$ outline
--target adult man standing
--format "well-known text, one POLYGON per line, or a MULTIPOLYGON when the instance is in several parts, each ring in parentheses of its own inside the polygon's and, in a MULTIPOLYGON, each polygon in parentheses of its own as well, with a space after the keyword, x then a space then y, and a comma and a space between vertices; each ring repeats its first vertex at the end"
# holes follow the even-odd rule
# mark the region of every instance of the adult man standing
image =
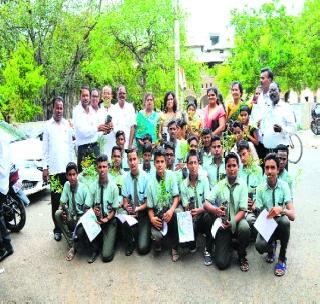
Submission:
POLYGON ((125 138, 130 140, 125 144, 125 148, 132 146, 134 134, 134 129, 136 122, 136 116, 134 108, 132 104, 126 101, 126 95, 127 95, 125 86, 120 85, 117 92, 117 97, 118 101, 112 109, 113 117, 112 121, 113 121, 115 133, 120 130, 124 131, 125 135, 125 138))
POLYGON ((9 187, 10 160, 9 159, 9 145, 2 137, 0 140, 0 262, 13 253, 13 249, 11 243, 10 235, 6 227, 4 216, 3 204, 6 198, 6 194, 8 193, 9 187))
POLYGON ((73 113, 73 119, 75 131, 76 139, 76 144, 78 148, 77 163, 79 171, 80 173, 82 170, 81 161, 87 156, 91 154, 98 156, 99 152, 99 148, 97 143, 98 135, 99 131, 103 132, 107 132, 107 127, 104 123, 99 125, 99 120, 97 115, 90 105, 90 92, 88 87, 84 86, 80 88, 80 103, 74 108, 73 113))
POLYGON ((266 108, 263 117, 261 121, 260 129, 263 139, 263 144, 269 153, 276 148, 280 144, 289 145, 289 135, 295 132, 295 119, 292 110, 288 104, 280 100, 279 88, 275 83, 271 83, 269 91, 269 95, 272 102, 272 105, 266 108))
MULTIPOLYGON (((47 121, 44 127, 43 134, 43 178, 44 181, 48 181, 49 177, 55 177, 60 183, 63 186, 66 181, 65 167, 68 163, 74 160, 74 152, 72 140, 72 130, 68 121, 63 118, 63 113, 64 105, 62 97, 54 97, 53 104, 53 117, 47 121)), ((54 224, 54 238, 57 242, 61 240, 61 231, 55 219, 55 213, 58 209, 61 195, 57 190, 51 188, 51 197, 52 217, 54 224)))

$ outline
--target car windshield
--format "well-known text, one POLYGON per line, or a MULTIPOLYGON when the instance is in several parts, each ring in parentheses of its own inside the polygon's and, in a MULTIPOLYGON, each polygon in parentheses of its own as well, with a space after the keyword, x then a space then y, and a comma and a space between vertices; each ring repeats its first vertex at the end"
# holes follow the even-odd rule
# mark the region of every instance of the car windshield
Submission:
POLYGON ((28 139, 30 137, 20 130, 9 124, 4 121, 0 121, 0 137, 3 138, 11 143, 12 142, 28 139))

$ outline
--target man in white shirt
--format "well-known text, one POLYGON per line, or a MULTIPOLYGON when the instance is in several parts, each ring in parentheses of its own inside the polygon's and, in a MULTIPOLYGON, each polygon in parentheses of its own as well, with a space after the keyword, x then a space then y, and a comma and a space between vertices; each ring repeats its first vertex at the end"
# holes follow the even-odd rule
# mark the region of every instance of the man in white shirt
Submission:
POLYGON ((84 158, 89 155, 93 154, 97 157, 99 154, 99 147, 97 143, 98 136, 98 132, 106 132, 107 128, 104 123, 100 123, 98 117, 96 113, 93 109, 90 104, 90 92, 88 87, 84 86, 80 88, 80 101, 78 105, 74 108, 73 113, 73 120, 75 131, 76 140, 76 144, 78 148, 77 163, 79 171, 81 173, 82 169, 81 163, 84 158))
MULTIPOLYGON (((63 113, 64 105, 62 97, 58 96, 53 99, 53 117, 45 123, 43 133, 43 180, 46 181, 54 176, 57 181, 59 181, 62 187, 66 181, 66 177, 65 170, 66 166, 69 162, 74 161, 75 156, 72 139, 72 129, 69 122, 63 118, 63 113)), ((59 207, 61 192, 51 188, 51 195, 52 217, 54 225, 54 238, 57 242, 61 240, 61 231, 55 219, 55 213, 59 207)))
POLYGON ((260 129, 263 139, 263 144, 266 149, 270 152, 276 148, 280 144, 289 145, 289 135, 295 132, 295 120, 293 112, 288 104, 280 100, 280 96, 279 89, 276 83, 271 83, 269 91, 269 95, 272 102, 272 105, 266 108, 264 116, 261 121, 260 129))
POLYGON ((2 138, 0 138, 0 262, 13 253, 13 248, 12 248, 10 235, 6 227, 4 216, 3 204, 5 201, 9 188, 9 179, 10 167, 9 148, 9 144, 2 138))
POLYGON ((126 139, 130 139, 125 143, 125 148, 132 146, 134 133, 134 129, 136 122, 136 116, 134 108, 132 104, 126 101, 126 89, 124 85, 120 85, 118 89, 117 94, 118 101, 112 109, 112 119, 114 127, 115 134, 118 130, 124 131, 126 139))

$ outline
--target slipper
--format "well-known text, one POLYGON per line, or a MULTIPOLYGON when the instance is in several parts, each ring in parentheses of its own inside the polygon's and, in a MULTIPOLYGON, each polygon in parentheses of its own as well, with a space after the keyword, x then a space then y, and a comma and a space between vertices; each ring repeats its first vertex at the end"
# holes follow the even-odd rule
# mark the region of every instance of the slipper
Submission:
POLYGON ((249 269, 249 264, 247 259, 245 258, 241 258, 240 261, 240 270, 244 272, 247 272, 249 269))
POLYGON ((277 246, 277 242, 275 242, 272 244, 273 250, 273 251, 267 254, 266 259, 265 257, 266 262, 270 264, 273 263, 274 263, 275 259, 275 255, 277 246))
POLYGON ((74 247, 71 247, 67 254, 66 259, 67 261, 71 261, 74 257, 76 253, 76 251, 74 247))
POLYGON ((279 260, 275 267, 274 273, 275 275, 280 277, 281 276, 285 275, 287 269, 286 265, 286 261, 281 261, 279 260))
POLYGON ((175 262, 179 260, 180 256, 178 252, 178 250, 174 249, 172 249, 172 261, 175 262))

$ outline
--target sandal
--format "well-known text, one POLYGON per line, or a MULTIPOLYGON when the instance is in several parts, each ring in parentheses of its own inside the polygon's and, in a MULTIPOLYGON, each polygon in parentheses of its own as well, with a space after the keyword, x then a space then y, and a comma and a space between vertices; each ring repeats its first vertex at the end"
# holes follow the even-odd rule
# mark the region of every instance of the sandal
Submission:
POLYGON ((244 272, 247 272, 249 269, 249 264, 247 259, 245 258, 241 258, 240 261, 240 270, 244 272))
POLYGON ((179 260, 180 256, 177 249, 172 249, 172 261, 175 262, 179 260))
POLYGON ((74 257, 76 253, 76 251, 74 247, 71 247, 67 254, 66 259, 67 261, 71 261, 74 257))
POLYGON ((281 276, 285 275, 287 269, 286 264, 286 260, 284 261, 279 260, 275 267, 274 273, 275 275, 280 277, 281 276))

